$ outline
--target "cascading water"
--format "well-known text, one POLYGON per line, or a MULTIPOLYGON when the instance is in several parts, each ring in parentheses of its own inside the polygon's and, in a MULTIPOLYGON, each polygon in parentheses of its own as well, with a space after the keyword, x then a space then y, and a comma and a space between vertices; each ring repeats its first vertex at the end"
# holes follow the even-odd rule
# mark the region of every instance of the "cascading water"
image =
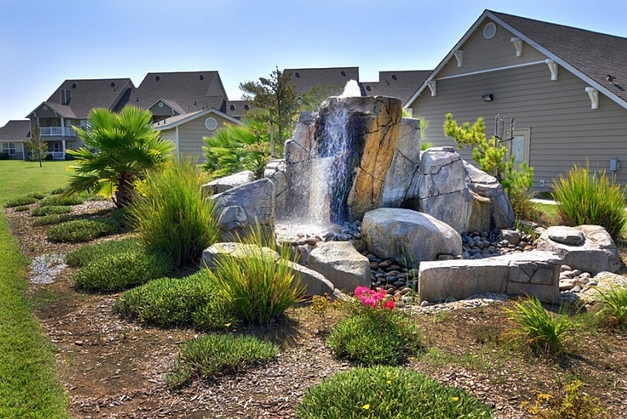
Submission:
POLYGON ((354 168, 358 162, 354 150, 351 149, 353 142, 350 137, 353 130, 350 126, 350 115, 346 106, 337 106, 344 98, 361 96, 358 84, 355 80, 349 80, 346 85, 342 94, 337 98, 330 98, 326 107, 320 108, 319 123, 315 133, 318 145, 317 156, 312 167, 312 173, 309 202, 309 218, 320 224, 330 223, 340 224, 348 219, 346 202, 352 182, 354 168))

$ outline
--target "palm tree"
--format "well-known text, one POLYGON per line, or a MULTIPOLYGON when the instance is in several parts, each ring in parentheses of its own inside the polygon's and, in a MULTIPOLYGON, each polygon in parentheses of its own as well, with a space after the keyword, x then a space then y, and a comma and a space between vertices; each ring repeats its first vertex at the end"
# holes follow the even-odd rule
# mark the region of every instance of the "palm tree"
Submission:
POLYGON ((75 158, 77 164, 72 166, 76 173, 70 180, 69 193, 88 191, 102 192, 110 195, 118 208, 126 206, 131 201, 135 181, 142 178, 146 171, 168 160, 175 146, 171 141, 162 139, 151 123, 152 115, 150 111, 127 105, 118 114, 103 108, 95 108, 90 113, 86 129, 73 128, 85 145, 78 150, 67 150, 75 158))

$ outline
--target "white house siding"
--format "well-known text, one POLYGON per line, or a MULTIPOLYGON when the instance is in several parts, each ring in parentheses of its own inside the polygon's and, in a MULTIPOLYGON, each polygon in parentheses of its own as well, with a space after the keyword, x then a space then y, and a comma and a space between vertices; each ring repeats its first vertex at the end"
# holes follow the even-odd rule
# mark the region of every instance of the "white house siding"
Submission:
MULTIPOLYGON (((506 119, 515 118, 515 128, 530 128, 530 164, 534 169, 534 188, 540 189, 540 179, 550 187, 554 178, 561 174, 565 174, 576 164, 585 165, 588 160, 592 168, 609 169, 609 158, 618 158, 622 163, 615 179, 627 185, 627 111, 608 98, 599 93, 599 109, 593 110, 586 90, 587 84, 563 68, 559 68, 558 81, 551 81, 549 69, 545 63, 529 66, 461 77, 437 79, 437 97, 432 97, 429 89, 425 89, 412 105, 414 116, 424 116, 431 124, 426 132, 427 141, 435 145, 454 145, 454 141, 443 134, 443 122, 446 113, 451 112, 459 124, 468 121, 472 123, 479 117, 484 117, 488 136, 494 134, 494 116, 499 114, 506 119), (493 102, 483 102, 481 95, 491 93, 495 96, 493 102)), ((472 161, 469 151, 461 153, 468 161, 472 161)))

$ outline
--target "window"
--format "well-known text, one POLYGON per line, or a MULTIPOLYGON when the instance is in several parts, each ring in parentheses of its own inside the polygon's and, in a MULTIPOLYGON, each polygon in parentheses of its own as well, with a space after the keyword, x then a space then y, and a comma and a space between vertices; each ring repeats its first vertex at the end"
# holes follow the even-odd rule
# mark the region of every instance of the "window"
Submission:
POLYGON ((216 119, 211 117, 207 117, 209 118, 206 118, 204 124, 207 130, 208 130, 212 131, 216 129, 218 124, 216 119))
POLYGON ((7 154, 13 156, 16 154, 16 147, 15 143, 3 143, 2 146, 2 152, 7 154))

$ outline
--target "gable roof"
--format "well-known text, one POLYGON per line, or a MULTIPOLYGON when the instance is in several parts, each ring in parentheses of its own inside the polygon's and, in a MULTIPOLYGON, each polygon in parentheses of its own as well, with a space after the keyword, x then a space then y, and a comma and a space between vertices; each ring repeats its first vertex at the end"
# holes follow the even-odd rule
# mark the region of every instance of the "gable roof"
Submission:
POLYGON ((132 92, 129 103, 142 108, 148 109, 161 100, 168 103, 175 110, 182 110, 184 114, 211 108, 222 110, 228 98, 219 75, 217 71, 196 71, 194 72, 172 72, 148 73, 138 87, 132 92))
POLYGON ((154 127, 158 130, 162 130, 174 128, 181 125, 198 118, 211 114, 213 114, 230 122, 236 124, 240 124, 242 122, 228 115, 213 108, 207 109, 170 117, 158 122, 154 123, 154 127))
POLYGON ((226 102, 226 113, 231 117, 239 119, 245 116, 246 113, 257 108, 252 101, 242 100, 234 100, 226 102))
POLYGON ((359 67, 335 67, 331 68, 315 68, 293 69, 284 69, 284 73, 291 74, 290 82, 294 85, 296 94, 300 96, 310 91, 315 87, 332 86, 338 86, 343 88, 349 80, 359 81, 359 67))
POLYGON ((565 68, 587 83, 623 107, 627 109, 627 38, 623 38, 577 28, 525 18, 489 10, 485 10, 480 17, 446 56, 405 105, 409 106, 427 86, 426 82, 435 79, 438 73, 454 55, 454 51, 460 48, 470 36, 486 19, 490 19, 502 26, 524 42, 555 61, 558 65, 565 68), (614 83, 607 80, 609 74, 616 78, 614 83))
POLYGON ((431 70, 414 70, 410 71, 383 71, 379 72, 379 82, 359 82, 363 96, 373 96, 377 95, 395 97, 399 98, 404 105, 416 90, 427 78, 431 74, 431 70))
POLYGON ((6 143, 7 142, 22 142, 30 140, 30 120, 11 120, 6 123, 6 125, 0 128, 0 142, 6 143))
POLYGON ((64 117, 85 119, 92 108, 104 108, 112 110, 117 108, 127 93, 133 86, 132 81, 128 78, 117 78, 113 79, 75 79, 65 80, 45 102, 36 109, 43 105, 47 105, 60 115, 64 117))

